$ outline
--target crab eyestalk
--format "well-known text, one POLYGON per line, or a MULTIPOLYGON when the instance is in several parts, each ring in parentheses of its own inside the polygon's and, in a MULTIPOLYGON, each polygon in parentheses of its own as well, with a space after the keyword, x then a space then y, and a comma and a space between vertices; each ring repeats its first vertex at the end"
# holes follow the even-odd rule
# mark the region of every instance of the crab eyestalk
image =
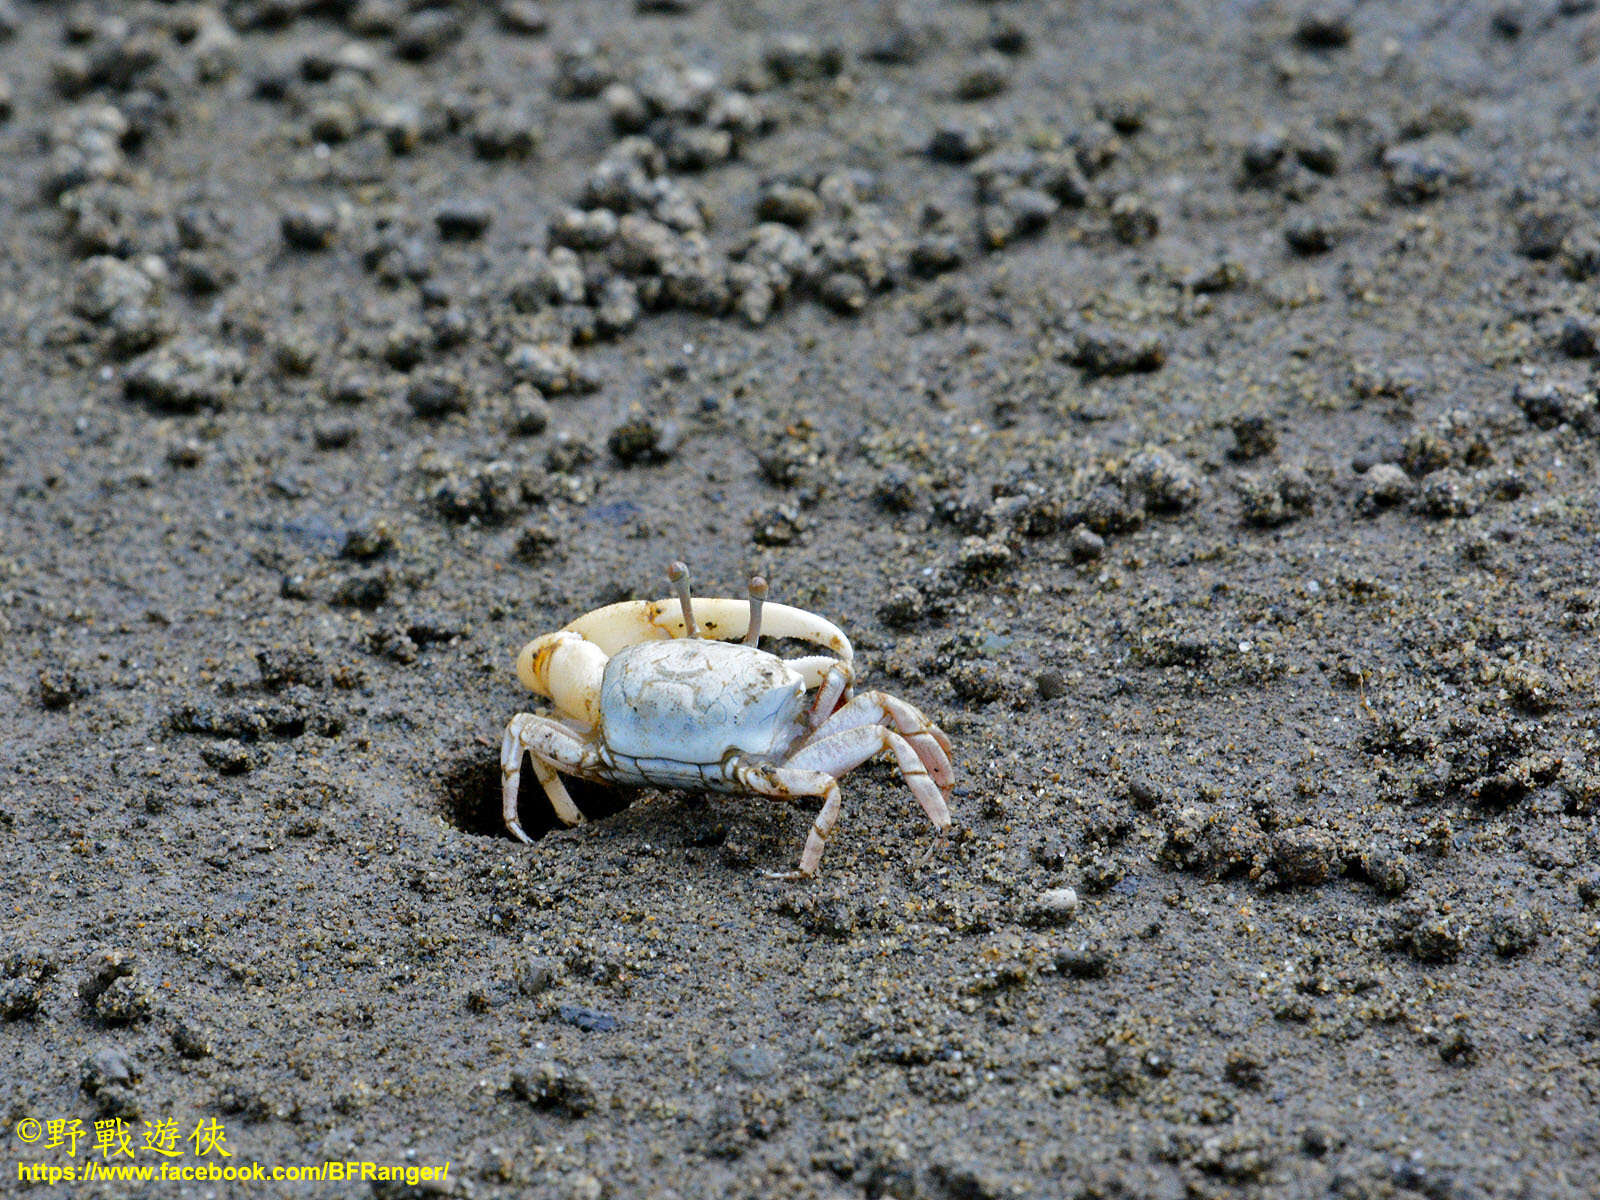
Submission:
POLYGON ((742 643, 748 646, 757 646, 759 637, 763 604, 768 591, 768 585, 764 578, 758 575, 752 577, 749 582, 749 607, 748 628, 742 643))
POLYGON ((674 585, 681 607, 687 638, 696 638, 698 634, 693 611, 690 592, 690 577, 688 567, 681 561, 674 561, 667 569, 668 580, 674 585))

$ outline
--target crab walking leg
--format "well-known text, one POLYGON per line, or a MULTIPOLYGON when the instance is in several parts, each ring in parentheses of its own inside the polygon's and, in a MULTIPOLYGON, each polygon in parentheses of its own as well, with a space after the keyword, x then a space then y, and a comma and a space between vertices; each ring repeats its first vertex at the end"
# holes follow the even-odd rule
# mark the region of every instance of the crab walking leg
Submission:
POLYGON ((863 725, 890 725, 909 741, 936 785, 944 792, 953 785, 953 769, 950 757, 951 746, 946 735, 919 710, 905 701, 884 692, 874 690, 856 696, 821 724, 810 737, 812 743, 863 725))
POLYGON ((522 756, 525 752, 530 756, 536 777, 543 787, 559 820, 570 827, 586 820, 572 800, 556 768, 577 772, 598 765, 598 760, 589 746, 569 729, 546 717, 522 713, 514 716, 508 724, 503 742, 501 761, 503 781, 503 820, 508 831, 522 842, 532 843, 520 824, 517 805, 522 756))
POLYGON ((951 826, 951 816, 944 796, 910 742, 893 730, 877 724, 862 724, 812 742, 793 755, 785 764, 785 768, 819 771, 836 778, 853 769, 883 750, 892 750, 907 785, 935 827, 942 832, 951 826))
POLYGON ((751 793, 782 798, 805 796, 824 796, 824 804, 814 821, 806 842, 798 869, 792 872, 770 873, 770 877, 789 879, 812 877, 817 870, 828 836, 838 819, 841 809, 841 798, 836 778, 822 771, 773 766, 749 762, 741 756, 733 755, 724 763, 724 773, 743 790, 751 793))

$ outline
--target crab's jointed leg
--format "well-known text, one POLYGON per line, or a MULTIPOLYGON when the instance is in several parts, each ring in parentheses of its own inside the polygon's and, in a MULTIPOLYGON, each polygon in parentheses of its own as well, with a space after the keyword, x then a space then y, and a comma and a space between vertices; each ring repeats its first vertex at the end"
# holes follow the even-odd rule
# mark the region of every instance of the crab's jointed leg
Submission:
POLYGON ((824 804, 810 829, 797 871, 776 876, 782 878, 803 878, 815 875, 828 838, 839 817, 843 803, 836 779, 885 749, 893 752, 905 781, 930 820, 941 833, 950 827, 951 819, 945 798, 913 746, 896 731, 877 724, 860 724, 808 744, 780 767, 751 763, 736 755, 726 766, 728 776, 749 792, 787 798, 810 795, 824 796, 824 804))
POLYGON ((501 764, 503 781, 502 814, 507 831, 524 843, 532 843, 520 824, 517 801, 523 753, 530 755, 534 772, 549 798, 558 818, 568 827, 586 820, 572 800, 557 770, 581 774, 601 766, 595 749, 571 729, 547 717, 522 712, 513 717, 506 728, 502 749, 501 764))
POLYGON ((724 768, 726 775, 747 792, 781 798, 824 796, 824 806, 814 820, 797 871, 770 874, 772 878, 809 878, 815 874, 829 834, 836 823, 841 810, 840 792, 836 779, 825 771, 752 763, 736 754, 726 761, 724 768))
POLYGON ((953 770, 950 757, 951 746, 947 736, 916 707, 888 693, 874 690, 856 696, 822 723, 809 738, 810 745, 846 730, 869 724, 891 726, 911 744, 936 786, 947 794, 953 783, 953 770))
POLYGON ((886 749, 893 753, 905 782, 935 827, 943 832, 951 826, 951 818, 945 797, 911 743, 894 730, 875 724, 864 724, 835 733, 812 742, 793 755, 786 763, 786 768, 821 771, 836 779, 886 749))

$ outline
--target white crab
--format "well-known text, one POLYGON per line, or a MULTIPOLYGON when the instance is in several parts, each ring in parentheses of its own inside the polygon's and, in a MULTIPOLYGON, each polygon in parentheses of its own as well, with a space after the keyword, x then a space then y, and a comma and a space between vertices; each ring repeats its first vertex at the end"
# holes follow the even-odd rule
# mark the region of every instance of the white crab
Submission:
POLYGON ((949 739, 914 706, 877 690, 852 697, 852 647, 843 633, 827 620, 798 608, 764 603, 766 583, 752 578, 749 599, 691 598, 686 567, 676 562, 667 571, 678 592, 674 599, 624 602, 597 609, 527 644, 516 661, 522 683, 555 703, 555 715, 517 713, 506 728, 502 751, 503 817, 509 833, 528 843, 516 809, 524 753, 563 824, 583 821, 558 773, 614 784, 637 784, 784 797, 819 796, 825 800, 809 834, 795 877, 813 876, 841 807, 837 778, 885 749, 894 754, 906 784, 941 833, 951 825, 947 800, 953 779, 949 739), (759 634, 806 641, 833 653, 785 660, 756 647, 759 634))

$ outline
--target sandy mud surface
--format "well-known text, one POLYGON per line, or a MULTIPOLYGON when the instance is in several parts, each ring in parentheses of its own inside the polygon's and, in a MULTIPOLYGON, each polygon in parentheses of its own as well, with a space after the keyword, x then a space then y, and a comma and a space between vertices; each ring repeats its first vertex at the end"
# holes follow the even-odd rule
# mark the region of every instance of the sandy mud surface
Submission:
POLYGON ((54 4, 0 0, 0 1100, 5 1194, 68 1194, 17 1169, 98 1161, 95 1121, 125 1122, 141 1165, 152 1127, 219 1122, 238 1163, 451 1166, 445 1182, 75 1184, 79 1196, 1160 1198, 1593 1198, 1600 1178, 1600 767, 1596 761, 1600 450, 1600 9, 1582 0, 1364 4, 287 0, 54 4), (703 593, 739 596, 751 571, 852 635, 863 677, 934 716, 956 745, 955 829, 941 842, 887 759, 853 772, 819 877, 791 883, 813 804, 575 786, 593 821, 564 830, 530 779, 520 805, 533 847, 505 835, 497 800, 500 731, 530 700, 511 670, 523 642, 605 602, 662 595, 670 559, 687 559, 703 593), (75 1158, 28 1123, 83 1122, 75 1158))

